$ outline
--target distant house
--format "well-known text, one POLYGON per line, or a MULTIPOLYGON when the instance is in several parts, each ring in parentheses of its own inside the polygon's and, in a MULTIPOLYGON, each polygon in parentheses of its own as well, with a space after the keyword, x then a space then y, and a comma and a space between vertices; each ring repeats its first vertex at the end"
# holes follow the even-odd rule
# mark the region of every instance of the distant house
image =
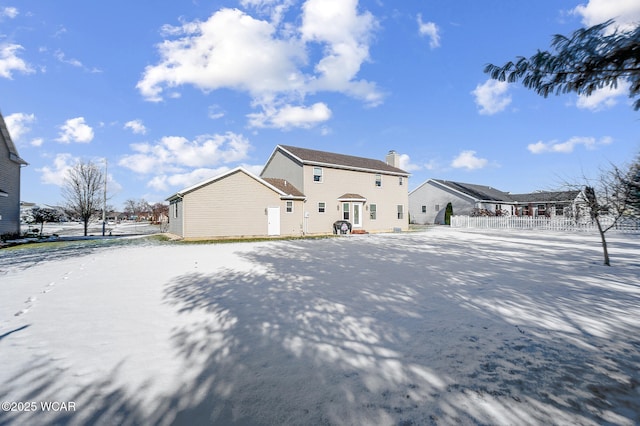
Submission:
POLYGON ((15 234, 20 232, 20 181, 21 167, 29 164, 20 157, 14 143, 11 138, 2 114, 0 112, 0 235, 11 234, 15 234))
POLYGON ((187 239, 208 238, 273 236, 291 236, 332 233, 334 221, 345 220, 350 223, 354 232, 376 232, 408 229, 408 173, 398 168, 399 155, 391 151, 385 161, 280 145, 275 148, 259 177, 241 168, 236 169, 184 189, 169 197, 169 232, 187 239))
POLYGON ((515 214, 522 216, 570 216, 575 214, 576 206, 584 203, 581 193, 581 191, 540 191, 524 194, 511 194, 510 197, 514 200, 514 204, 516 209, 515 214))
POLYGON ((444 224, 445 209, 448 203, 452 204, 454 215, 509 215, 532 216, 554 216, 567 214, 574 208, 579 196, 580 191, 551 192, 543 191, 525 194, 511 194, 488 186, 434 179, 429 179, 409 193, 409 209, 412 223, 421 224, 444 224))
POLYGON ((342 219, 351 223, 353 231, 382 232, 408 229, 408 173, 399 168, 399 154, 390 150, 384 161, 290 146, 278 145, 269 158, 261 174, 262 178, 279 178, 287 180, 305 195, 304 213, 302 227, 305 234, 319 234, 332 232, 334 222, 342 219))

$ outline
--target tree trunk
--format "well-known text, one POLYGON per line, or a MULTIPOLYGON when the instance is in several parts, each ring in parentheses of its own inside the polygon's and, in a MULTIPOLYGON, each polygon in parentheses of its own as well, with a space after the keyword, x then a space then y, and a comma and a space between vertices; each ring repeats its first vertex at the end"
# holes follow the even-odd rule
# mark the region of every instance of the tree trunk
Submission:
POLYGON ((607 244, 605 236, 605 231, 603 231, 601 224, 598 217, 595 218, 595 219, 601 239, 603 249, 604 261, 604 265, 609 266, 610 266, 610 260, 609 258, 607 244))
POLYGON ((89 220, 87 219, 85 219, 84 222, 84 236, 87 236, 88 232, 88 224, 89 220))

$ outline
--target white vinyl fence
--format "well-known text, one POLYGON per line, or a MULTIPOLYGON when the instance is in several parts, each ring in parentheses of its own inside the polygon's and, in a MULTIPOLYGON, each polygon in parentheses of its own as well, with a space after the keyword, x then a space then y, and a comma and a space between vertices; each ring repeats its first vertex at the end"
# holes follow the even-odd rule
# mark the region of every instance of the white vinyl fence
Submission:
MULTIPOLYGON (((559 231, 574 231, 597 232, 597 226, 595 221, 587 220, 578 220, 561 217, 554 218, 525 216, 451 216, 451 227, 458 228, 506 229, 535 229, 559 231)), ((615 231, 629 233, 640 233, 640 219, 620 219, 610 231, 615 231)), ((609 226, 614 220, 601 217, 601 224, 605 227, 609 226)))

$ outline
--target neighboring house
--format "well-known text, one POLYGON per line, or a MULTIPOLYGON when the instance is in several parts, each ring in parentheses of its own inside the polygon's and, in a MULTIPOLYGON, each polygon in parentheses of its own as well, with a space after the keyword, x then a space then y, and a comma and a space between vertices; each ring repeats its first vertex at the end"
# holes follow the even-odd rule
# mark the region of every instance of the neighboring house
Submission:
POLYGON ((285 179, 301 191, 305 197, 303 230, 304 234, 320 234, 333 232, 333 223, 339 220, 345 220, 351 223, 353 232, 388 232, 408 229, 408 173, 399 168, 399 155, 394 151, 389 152, 385 161, 282 145, 278 145, 269 158, 261 174, 261 178, 278 178, 285 179))
POLYGON ((314 150, 279 145, 274 150, 259 177, 239 168, 184 189, 169 197, 169 232, 187 239, 208 238, 275 236, 296 236, 310 234, 325 234, 333 232, 333 223, 339 220, 349 220, 354 232, 376 232, 408 229, 408 173, 398 168, 399 155, 392 151, 387 156, 387 162, 314 150))
POLYGON ((179 191, 166 200, 170 202, 168 232, 187 239, 292 235, 301 235, 301 228, 304 196, 292 185, 283 180, 260 178, 242 168, 238 168, 179 191))
POLYGON ((514 205, 516 209, 514 214, 522 216, 575 216, 576 210, 578 204, 585 204, 581 195, 581 191, 573 190, 571 191, 559 191, 555 192, 545 191, 541 191, 525 194, 511 194, 510 197, 515 201, 514 205))
POLYGON ((445 209, 448 203, 452 204, 454 215, 503 215, 546 216, 565 215, 571 213, 579 196, 579 191, 550 192, 542 191, 526 194, 512 194, 487 186, 434 179, 429 179, 409 193, 409 210, 411 217, 411 222, 417 224, 444 224, 445 209))
POLYGON ((21 167, 29 164, 20 157, 14 144, 10 136, 2 114, 0 112, 0 235, 11 234, 16 234, 20 232, 20 181, 21 167))

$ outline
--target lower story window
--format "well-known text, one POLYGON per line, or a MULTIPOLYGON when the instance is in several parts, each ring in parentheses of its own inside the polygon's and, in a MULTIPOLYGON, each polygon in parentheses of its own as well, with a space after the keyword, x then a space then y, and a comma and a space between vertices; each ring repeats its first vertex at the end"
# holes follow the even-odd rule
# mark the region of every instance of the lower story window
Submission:
POLYGON ((370 215, 370 219, 372 220, 376 220, 377 218, 377 205, 375 204, 371 204, 369 208, 370 215))
POLYGON ((403 219, 404 215, 404 206, 402 205, 397 205, 397 215, 398 219, 403 219))
POLYGON ((318 205, 318 212, 320 213, 324 213, 326 207, 325 202, 319 202, 318 205))
POLYGON ((349 203, 343 203, 343 220, 349 220, 349 214, 350 208, 349 203))

